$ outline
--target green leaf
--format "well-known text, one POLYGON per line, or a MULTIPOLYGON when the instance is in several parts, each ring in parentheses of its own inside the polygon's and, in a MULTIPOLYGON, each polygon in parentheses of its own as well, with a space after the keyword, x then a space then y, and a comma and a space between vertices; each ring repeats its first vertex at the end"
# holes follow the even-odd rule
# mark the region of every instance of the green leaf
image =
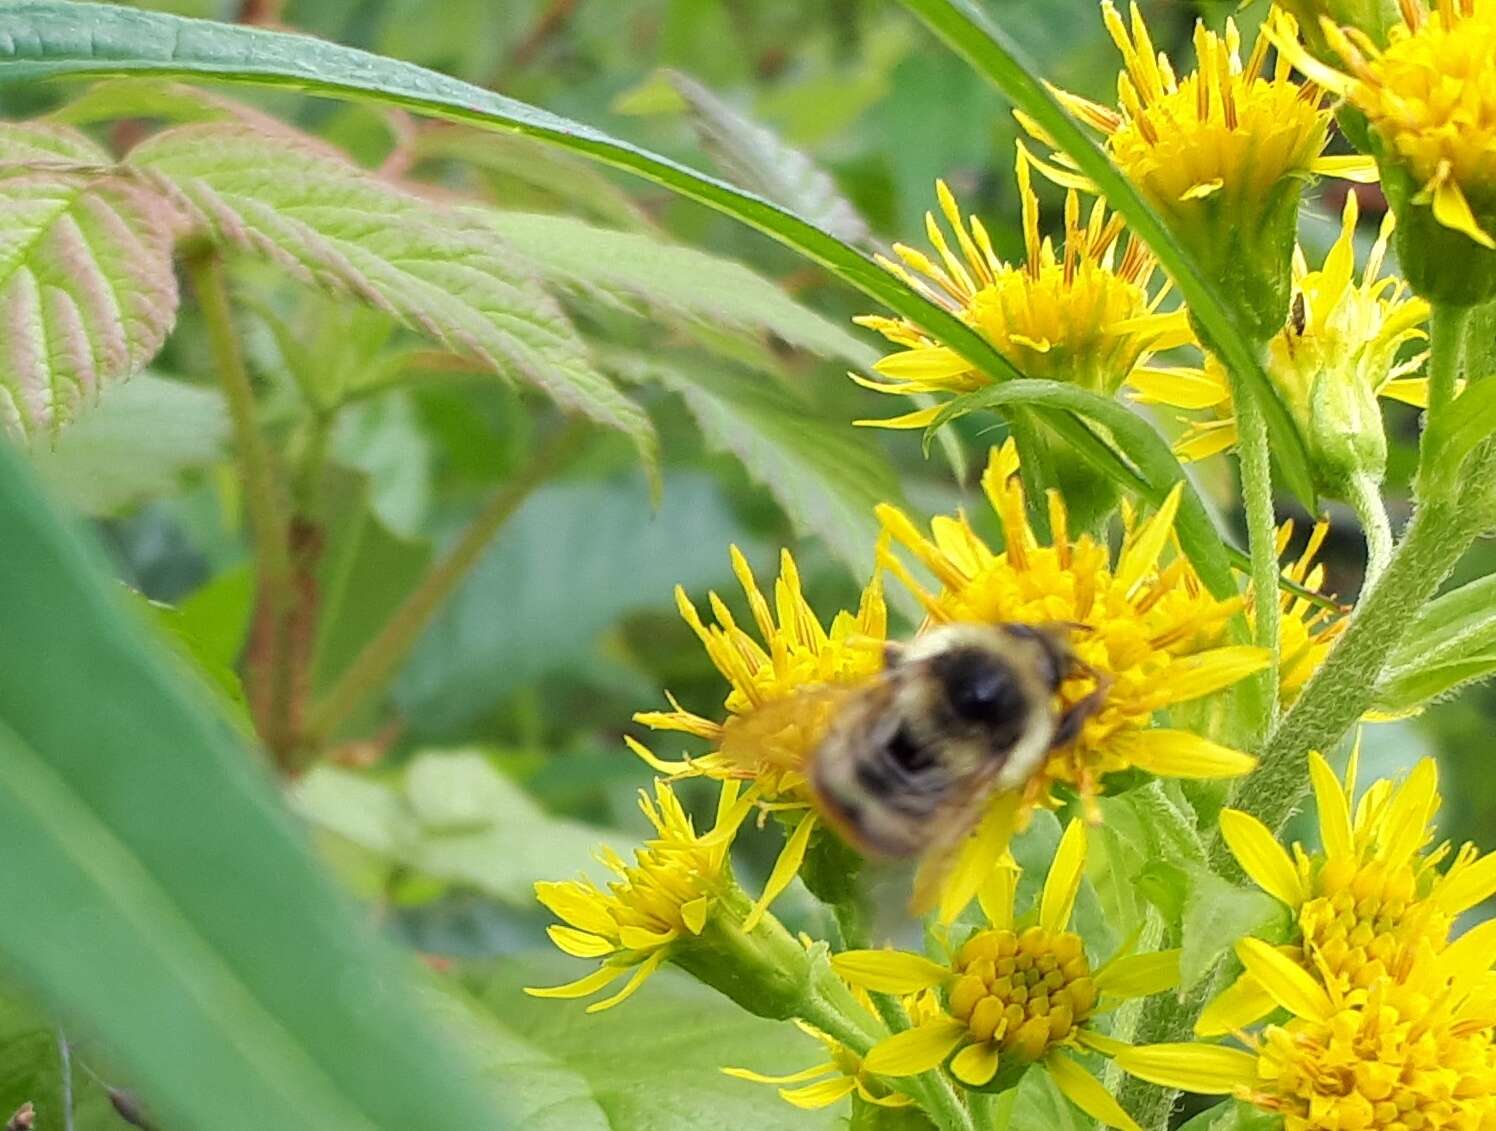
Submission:
POLYGON ((8 551, 0 557, 0 623, 4 623, 7 661, 0 668, 0 823, 0 955, 8 972, 79 1032, 104 1042, 166 1126, 262 1131, 267 1126, 396 1131, 500 1126, 495 1109, 475 1090, 460 1051, 441 1041, 416 1006, 408 967, 315 867, 267 776, 129 609, 99 550, 53 517, 16 452, 0 444, 0 520, 8 551))
POLYGON ((19 0, 0 7, 0 83, 67 75, 101 77, 132 75, 195 77, 286 88, 401 107, 432 116, 548 141, 639 175, 744 222, 806 256, 956 350, 994 380, 1022 375, 979 334, 946 310, 911 290, 860 252, 814 224, 766 200, 585 125, 423 68, 309 37, 66 0, 19 0))
POLYGON ((93 515, 110 515, 148 499, 173 495, 183 474, 211 465, 223 457, 229 429, 223 399, 217 391, 143 373, 128 381, 104 388, 96 406, 55 438, 37 437, 28 449, 36 472, 61 499, 93 515))
POLYGON ((1260 890, 1239 887, 1224 880, 1203 866, 1191 865, 1186 868, 1187 890, 1183 907, 1180 969, 1182 993, 1192 988, 1213 969, 1218 959, 1243 937, 1257 933, 1266 926, 1284 917, 1285 911, 1281 904, 1260 890))
POLYGON ((543 1089, 574 1114, 575 1123, 559 1119, 539 1125, 556 1129, 598 1126, 614 1131, 692 1131, 720 1127, 751 1127, 758 1131, 832 1131, 843 1117, 838 1108, 806 1113, 778 1099, 772 1087, 731 1078, 720 1071, 728 1065, 774 1074, 791 1073, 825 1060, 825 1049, 787 1024, 757 1019, 669 967, 656 973, 635 996, 615 1009, 588 1016, 580 1003, 538 1000, 523 995, 524 986, 555 984, 578 976, 586 967, 558 955, 545 954, 470 968, 462 979, 495 1024, 513 1036, 502 1048, 527 1048, 517 1070, 497 1069, 519 1108, 531 1107, 536 1090, 543 1089), (601 1110, 605 1122, 593 1123, 592 1105, 601 1110))
POLYGON ((1496 674, 1496 652, 1484 652, 1454 660, 1435 662, 1388 674, 1379 682, 1373 704, 1376 710, 1391 714, 1414 712, 1465 685, 1486 680, 1496 674))
POLYGON ((1045 1070, 1036 1066, 1025 1073, 1018 1087, 1005 1092, 997 1098, 994 1125, 996 1131, 1090 1131, 1096 1124, 1086 1117, 1062 1095, 1045 1070))
POLYGON ((845 242, 860 245, 871 239, 867 223, 837 187, 833 179, 801 151, 786 143, 771 129, 743 114, 701 83, 678 71, 665 71, 664 78, 685 102, 690 118, 705 146, 732 179, 803 217, 845 242))
POLYGON ((1488 576, 1450 591, 1430 603, 1418 614, 1399 647, 1394 651, 1378 684, 1375 702, 1377 709, 1394 714, 1413 710, 1463 684, 1496 674, 1496 577, 1488 576))
POLYGON ((112 157, 77 131, 59 125, 0 123, 0 310, 4 311, 7 330, 0 345, 0 429, 17 436, 53 435, 98 396, 103 386, 134 374, 158 352, 175 318, 179 294, 170 259, 178 215, 165 198, 137 179, 115 170, 112 157))
POLYGON ((1281 1116, 1260 1110, 1242 1101, 1228 1100, 1200 1113, 1180 1127, 1178 1131, 1280 1131, 1282 1124, 1281 1116))
POLYGON ((458 213, 405 193, 346 162, 338 153, 303 134, 234 123, 201 123, 172 128, 148 139, 129 153, 129 165, 165 179, 175 188, 198 227, 223 245, 266 258, 301 282, 359 298, 463 355, 535 386, 563 405, 630 436, 652 466, 656 442, 648 417, 596 369, 587 349, 553 298, 492 239, 478 232, 458 213))
POLYGON ((1423 438, 1422 446, 1429 454, 1419 472, 1420 496, 1426 498, 1450 497, 1454 492, 1465 462, 1474 451, 1496 431, 1496 380, 1480 380, 1468 385, 1443 412, 1434 415, 1423 438))
MULTIPOLYGON (((976 409, 1018 405, 1030 405, 1061 410, 1045 418, 1051 425, 1067 416, 1092 420, 1106 428, 1136 469, 1129 469, 1114 450, 1110 461, 1098 457, 1100 469, 1113 468, 1112 474, 1158 506, 1177 483, 1185 485, 1175 526, 1181 545, 1212 594, 1222 598, 1235 596, 1238 591, 1227 549, 1193 483, 1187 478, 1167 442, 1148 423, 1116 399, 1105 398, 1078 387, 1057 382, 1026 379, 1008 382, 949 400, 927 431, 927 437, 950 421, 976 409)), ((1089 453, 1108 446, 1099 436, 1079 436, 1089 453)), ((1077 432, 1072 428, 1061 433, 1073 442, 1077 432)))
POLYGON ((867 443, 849 423, 818 418, 810 407, 766 379, 715 368, 694 359, 676 362, 651 356, 614 354, 608 359, 618 373, 633 381, 655 381, 681 396, 710 444, 735 456, 755 480, 763 484, 780 504, 802 535, 820 537, 860 582, 869 575, 879 526, 873 509, 878 502, 901 502, 898 477, 879 449, 867 443))
POLYGON ((865 367, 877 360, 878 352, 846 329, 791 299, 781 288, 740 263, 668 242, 663 237, 601 228, 567 216, 471 209, 468 213, 501 236, 507 246, 523 254, 534 274, 552 284, 590 296, 623 303, 641 302, 668 315, 697 318, 715 325, 770 333, 796 347, 865 367))
POLYGON ((900 0, 915 15, 1043 128, 1126 221, 1130 229, 1152 250, 1226 367, 1246 380, 1258 394, 1272 434, 1274 454, 1290 489, 1311 507, 1316 496, 1304 441, 1220 288, 1219 281, 1205 275, 1193 257, 1114 164, 1021 57, 1003 30, 970 0, 900 0))
POLYGON ((425 751, 414 758, 395 781, 381 781, 359 773, 325 765, 311 771, 295 789, 295 807, 317 826, 343 837, 394 866, 482 892, 517 908, 534 908, 534 882, 590 872, 598 882, 610 877, 592 860, 597 844, 607 841, 616 850, 627 854, 630 846, 587 825, 547 816, 517 784, 497 772, 481 752, 475 750, 425 751))
MULTIPOLYGON (((718 485, 703 476, 676 476, 667 481, 662 506, 653 511, 642 489, 635 485, 600 483, 557 484, 539 488, 509 522, 498 539, 433 622, 395 685, 395 701, 403 714, 426 736, 448 738, 481 716, 515 690, 594 655, 597 636, 631 611, 670 607, 672 586, 680 583, 693 593, 731 580, 727 545, 744 538, 718 485)), ((751 545, 742 546, 752 561, 762 564, 764 555, 751 545)))

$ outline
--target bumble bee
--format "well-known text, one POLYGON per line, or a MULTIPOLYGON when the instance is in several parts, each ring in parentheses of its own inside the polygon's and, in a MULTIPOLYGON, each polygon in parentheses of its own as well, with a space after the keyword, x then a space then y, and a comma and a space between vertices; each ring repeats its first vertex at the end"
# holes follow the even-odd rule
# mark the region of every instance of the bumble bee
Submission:
POLYGON ((734 720, 724 736, 723 750, 731 757, 772 759, 778 741, 805 733, 803 719, 819 717, 804 773, 821 815, 842 838, 865 855, 877 857, 923 856, 931 864, 960 843, 980 818, 987 800, 998 791, 1020 788, 1035 774, 1050 751, 1074 740, 1105 699, 1107 682, 1074 655, 1066 627, 1008 623, 943 625, 905 645, 886 644, 883 670, 858 683, 808 686, 795 697, 734 720), (1077 673, 1095 678, 1096 690, 1062 712, 1053 707, 1061 682, 1077 673), (821 700, 824 709, 813 709, 807 700, 821 700))

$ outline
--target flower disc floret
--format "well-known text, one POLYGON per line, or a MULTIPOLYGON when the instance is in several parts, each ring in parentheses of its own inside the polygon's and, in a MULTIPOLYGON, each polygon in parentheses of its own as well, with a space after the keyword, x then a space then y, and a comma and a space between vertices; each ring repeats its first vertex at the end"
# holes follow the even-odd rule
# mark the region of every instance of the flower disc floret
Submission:
MULTIPOLYGON (((1072 383, 1110 397, 1137 367, 1147 365, 1154 353, 1192 340, 1183 310, 1160 311, 1168 287, 1156 284, 1156 262, 1143 246, 1123 236, 1123 222, 1098 200, 1083 221, 1079 196, 1072 190, 1066 197, 1062 248, 1041 235, 1038 202, 1031 185, 1028 156, 1021 146, 1017 170, 1026 253, 1023 263, 1010 264, 999 259, 979 218, 963 219, 957 200, 943 181, 936 183, 941 212, 955 240, 955 249, 933 214, 926 214, 927 231, 936 258, 899 243, 894 249, 900 262, 879 259, 885 268, 977 330, 1025 376, 1072 383)), ((977 390, 992 382, 950 347, 932 340, 907 320, 870 316, 856 320, 903 348, 876 363, 877 380, 854 379, 876 391, 897 394, 960 394, 977 390)), ((890 419, 857 423, 903 428, 924 427, 939 410, 938 406, 890 419)))

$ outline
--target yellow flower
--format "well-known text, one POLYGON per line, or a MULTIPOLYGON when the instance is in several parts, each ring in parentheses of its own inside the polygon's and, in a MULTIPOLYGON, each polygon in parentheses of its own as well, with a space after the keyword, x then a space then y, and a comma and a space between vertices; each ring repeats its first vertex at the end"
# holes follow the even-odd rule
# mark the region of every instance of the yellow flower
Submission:
POLYGON ((639 712, 634 720, 654 729, 685 732, 709 741, 712 753, 678 762, 664 761, 630 738, 630 747, 655 770, 676 777, 705 776, 725 781, 751 781, 743 798, 764 810, 784 814, 795 822, 747 926, 751 929, 764 909, 794 880, 818 822, 805 766, 824 735, 832 715, 833 702, 824 696, 801 694, 808 689, 861 682, 882 669, 888 617, 880 579, 875 577, 863 592, 858 613, 839 612, 826 630, 803 596, 798 570, 790 553, 783 552, 772 610, 740 550, 731 548, 733 568, 745 592, 759 638, 739 625, 715 592, 709 597, 716 624, 708 626, 681 588, 676 591, 678 607, 731 687, 725 701, 726 722, 719 722, 687 711, 670 696, 671 712, 639 712), (757 724, 771 719, 770 729, 757 724))
MULTIPOLYGON (((1260 36, 1243 66, 1237 27, 1229 20, 1223 37, 1197 23, 1194 39, 1198 69, 1180 80, 1154 46, 1136 2, 1132 5, 1130 28, 1110 0, 1102 0, 1104 21, 1126 64, 1118 83, 1118 109, 1112 109, 1064 92, 1057 92, 1071 112, 1106 135, 1107 152, 1207 268, 1207 273, 1244 299, 1254 337, 1263 341, 1281 329, 1288 306, 1288 274, 1298 203, 1304 183, 1316 172, 1366 179, 1372 175, 1369 160, 1324 156, 1332 115, 1319 88, 1291 82, 1288 63, 1281 56, 1270 74, 1263 74, 1270 41, 1260 36)), ((1095 190, 1064 154, 1040 168, 1060 184, 1095 190)), ((1024 127, 1040 141, 1053 145, 1038 125, 1020 115, 1024 127)), ((1277 12, 1270 18, 1292 36, 1295 26, 1287 13, 1277 12)))
POLYGON ((833 967, 850 983, 871 991, 902 994, 939 990, 942 1007, 911 1028, 875 1044, 864 1060, 864 1070, 887 1077, 913 1076, 947 1063, 955 1078, 970 1088, 1005 1091, 1030 1067, 1040 1064, 1063 1093, 1090 1116, 1112 1127, 1134 1130, 1138 1126, 1094 1077, 1066 1054, 1071 1049, 1112 1055, 1122 1046, 1094 1029, 1096 1018, 1114 1002, 1161 992, 1178 983, 1178 951, 1119 957, 1094 970, 1080 936, 1067 929, 1085 865, 1086 841, 1084 824, 1073 820, 1065 831, 1043 887, 1035 922, 1025 927, 1013 918, 1017 871, 1010 858, 990 874, 980 896, 989 926, 974 933, 944 962, 901 951, 855 950, 832 956, 833 967))
POLYGON ((702 936, 715 905, 734 893, 726 858, 733 834, 748 808, 739 801, 737 783, 726 783, 721 791, 714 832, 700 837, 667 783, 656 782, 653 801, 641 791, 640 807, 657 835, 636 851, 636 863, 631 866, 605 847, 600 858, 619 878, 603 890, 588 879, 536 883, 537 899, 564 922, 547 928, 550 938, 561 951, 578 958, 602 960, 597 971, 566 985, 525 990, 534 997, 579 998, 593 994, 632 971, 632 975, 620 992, 587 1006, 588 1013, 610 1008, 633 994, 684 941, 702 936))
MULTIPOLYGON (((1347 619, 1325 603, 1319 603, 1284 589, 1280 594, 1280 694, 1285 703, 1291 702, 1321 665, 1348 624, 1347 619)), ((1313 528, 1300 555, 1283 569, 1283 577, 1305 589, 1319 593, 1324 583, 1324 566, 1315 560, 1329 531, 1328 521, 1319 521, 1313 528)), ((1279 559, 1284 556, 1293 538, 1294 524, 1290 519, 1279 527, 1277 545, 1279 559)))
POLYGON ((1398 0, 1277 0, 1280 6, 1298 20, 1307 42, 1318 58, 1330 61, 1334 54, 1328 47, 1321 24, 1322 19, 1337 25, 1359 28, 1376 43, 1385 44, 1387 32, 1400 21, 1398 0))
MULTIPOLYGON (((1342 787, 1325 760, 1317 752, 1310 756, 1310 774, 1316 798, 1323 850, 1312 855, 1296 844, 1291 856, 1264 825, 1248 814, 1227 808, 1219 820, 1222 835, 1245 871, 1264 890, 1291 909, 1296 929, 1284 953, 1327 983, 1334 992, 1348 994, 1388 977, 1403 979, 1421 954, 1445 954, 1454 918, 1496 892, 1496 856, 1480 856, 1471 844, 1462 847, 1442 874, 1436 867, 1451 855, 1448 843, 1426 853, 1432 818, 1439 805, 1436 764, 1428 758, 1419 763, 1400 787, 1384 779, 1373 784, 1352 812, 1356 757, 1342 787)), ((1249 971, 1203 1012, 1196 1032, 1215 1036, 1245 1027, 1265 1015, 1274 1006, 1271 994, 1249 971)))
POLYGON ((1279 48, 1310 80, 1341 96, 1365 121, 1390 202, 1399 214, 1399 259, 1418 292, 1443 301, 1465 303, 1481 302, 1496 285, 1496 259, 1471 255, 1476 248, 1496 249, 1496 81, 1496 8, 1486 0, 1439 0, 1433 7, 1418 0, 1402 0, 1403 21, 1390 28, 1384 48, 1358 28, 1341 28, 1326 19, 1320 25, 1340 68, 1311 57, 1291 34, 1273 32, 1279 48), (1464 237, 1453 241, 1439 238, 1441 229, 1464 237))
MULTIPOLYGON (((1402 279, 1380 275, 1394 221, 1389 212, 1358 281, 1355 271, 1356 194, 1347 195, 1340 233, 1320 268, 1310 271, 1301 248, 1295 251, 1289 320, 1268 343, 1267 371, 1310 444, 1320 476, 1333 486, 1337 478, 1360 469, 1372 469, 1378 478, 1385 461, 1385 439, 1375 397, 1382 396, 1422 407, 1427 403, 1427 378, 1406 376, 1422 364, 1422 356, 1399 364, 1398 353, 1406 343, 1427 337, 1422 328, 1429 311, 1427 302, 1410 294, 1402 279)), ((1229 379, 1217 360, 1209 356, 1203 369, 1152 369, 1136 372, 1130 383, 1139 401, 1210 412, 1214 419, 1194 423, 1175 448, 1182 460, 1197 460, 1234 447, 1238 437, 1229 379)))
POLYGON ((779 1096, 794 1106, 805 1109, 819 1109, 828 1107, 854 1092, 865 1102, 882 1107, 905 1107, 913 1102, 908 1096, 891 1091, 873 1075, 865 1070, 863 1058, 838 1041, 805 1022, 796 1020, 797 1027, 824 1045, 827 1059, 807 1069, 784 1075, 767 1075, 743 1068, 729 1067, 722 1070, 726 1075, 753 1082, 779 1085, 800 1084, 798 1088, 779 1087, 779 1096))
MULTIPOLYGON (((1017 169, 1026 251, 1025 262, 1014 265, 1000 261, 980 220, 963 221, 957 201, 943 181, 937 183, 938 201, 961 254, 957 256, 933 214, 926 213, 927 232, 939 261, 899 243, 893 247, 903 265, 880 259, 884 267, 976 329, 1025 376, 1068 382, 1110 397, 1136 368, 1147 364, 1154 352, 1193 340, 1183 311, 1159 312, 1167 286, 1154 287, 1155 260, 1138 242, 1122 242, 1123 222, 1097 201, 1083 224, 1079 196, 1071 190, 1065 203, 1065 231, 1062 251, 1040 233, 1039 207, 1030 182, 1029 158, 1020 146, 1017 169)), ((875 364, 879 380, 853 379, 880 392, 958 394, 974 391, 991 382, 954 350, 930 339, 906 320, 871 316, 856 319, 902 348, 875 364)), ((938 406, 891 419, 857 423, 902 428, 924 427, 939 410, 938 406)))
POLYGON ((1028 520, 1014 444, 994 450, 981 484, 1004 530, 1005 551, 993 553, 964 516, 935 518, 927 539, 899 509, 883 505, 878 512, 885 530, 934 576, 940 588, 928 590, 886 546, 880 552, 881 563, 914 593, 933 623, 1021 623, 1071 626, 1070 645, 1090 673, 1065 680, 1056 709, 1072 707, 1096 691, 1098 677, 1106 682, 1104 700, 1072 743, 1053 751, 1016 806, 1012 796, 995 798, 988 819, 966 845, 941 894, 942 916, 947 922, 965 906, 1003 851, 1014 827, 1034 805, 1048 804, 1054 783, 1070 784, 1087 799, 1099 791, 1102 776, 1135 767, 1160 776, 1192 778, 1232 777, 1250 771, 1255 759, 1186 731, 1151 726, 1158 711, 1226 688, 1266 665, 1263 649, 1220 644, 1226 622, 1242 607, 1240 599, 1217 600, 1206 591, 1184 557, 1162 562, 1179 501, 1177 490, 1154 517, 1129 523, 1115 564, 1108 546, 1089 535, 1069 536, 1065 506, 1056 492, 1048 496, 1053 542, 1041 546, 1028 520))
POLYGON ((1120 1049, 1114 1058, 1126 1071, 1152 1082, 1207 1094, 1232 1094, 1282 1118, 1285 1131, 1489 1131, 1496 1126, 1496 1062, 1491 1055, 1496 1013, 1490 994, 1479 987, 1489 963, 1489 937, 1436 964, 1425 961, 1406 981, 1381 977, 1368 988, 1348 995, 1322 984, 1295 961, 1260 940, 1248 939, 1238 945, 1238 956, 1277 1006, 1293 1016, 1286 1024, 1269 1026, 1260 1038, 1247 1037, 1251 1052, 1217 1045, 1169 1044, 1120 1049))

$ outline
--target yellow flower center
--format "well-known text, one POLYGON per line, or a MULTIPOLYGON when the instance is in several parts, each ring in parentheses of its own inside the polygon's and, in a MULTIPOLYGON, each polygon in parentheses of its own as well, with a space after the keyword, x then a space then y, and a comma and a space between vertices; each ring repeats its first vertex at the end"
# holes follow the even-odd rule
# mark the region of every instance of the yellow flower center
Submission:
POLYGON ((1357 81, 1349 97, 1422 183, 1451 178, 1473 202, 1496 195, 1496 13, 1490 5, 1464 0, 1457 6, 1444 0, 1432 14, 1424 16, 1410 4, 1404 6, 1414 25, 1394 27, 1386 50, 1369 58, 1351 65, 1357 81))
POLYGON ((957 973, 949 988, 948 1007, 952 1016, 966 1025, 973 1042, 997 1042, 1002 1057, 1029 1063, 1038 1060, 1052 1047, 1064 1043, 1092 1012, 1099 996, 1080 936, 1069 932, 1052 934, 1035 925, 1020 933, 1005 929, 984 930, 967 941, 959 951, 955 965, 957 973))
POLYGON ((1452 918, 1431 901, 1419 899, 1417 872, 1412 862, 1358 861, 1343 855, 1327 859, 1314 880, 1315 895, 1300 908, 1299 919, 1306 948, 1318 958, 1317 968, 1335 979, 1340 990, 1365 989, 1382 977, 1401 977, 1422 941, 1436 948, 1441 947, 1448 936, 1452 918))
POLYGON ((1489 1033, 1465 1033, 1438 1011, 1437 1004, 1410 989, 1381 982, 1363 1007, 1341 1009, 1325 1021, 1297 1021, 1268 1028, 1258 1052, 1258 1087, 1248 1097, 1261 1108, 1283 1114, 1285 1131, 1323 1131, 1329 1129, 1392 1131, 1486 1131, 1496 1119, 1496 1068, 1492 1064, 1489 1033))

